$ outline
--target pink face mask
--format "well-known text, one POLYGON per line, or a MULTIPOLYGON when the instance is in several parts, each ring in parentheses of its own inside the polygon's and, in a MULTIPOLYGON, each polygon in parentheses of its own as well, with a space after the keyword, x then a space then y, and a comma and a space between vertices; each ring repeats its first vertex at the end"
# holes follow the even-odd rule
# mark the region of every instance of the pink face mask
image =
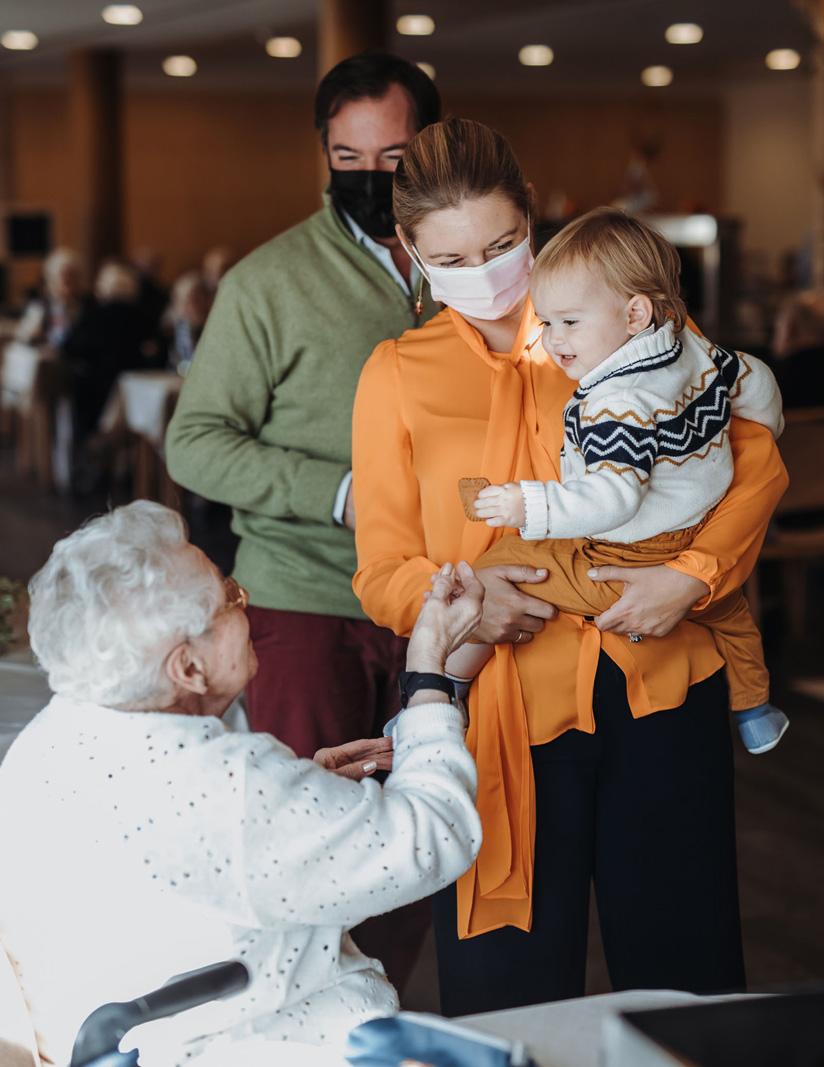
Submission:
POLYGON ((407 250, 429 282, 433 300, 442 302, 464 316, 485 320, 497 320, 507 315, 521 302, 528 292, 529 278, 534 259, 528 236, 513 249, 478 266, 446 268, 423 263, 415 247, 407 250))

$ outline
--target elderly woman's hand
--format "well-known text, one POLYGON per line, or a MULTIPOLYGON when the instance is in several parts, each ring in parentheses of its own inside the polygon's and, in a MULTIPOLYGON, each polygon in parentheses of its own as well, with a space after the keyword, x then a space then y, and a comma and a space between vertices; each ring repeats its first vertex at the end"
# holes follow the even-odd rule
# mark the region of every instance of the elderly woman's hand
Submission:
POLYGON ((338 775, 356 780, 372 775, 378 770, 391 771, 393 754, 392 741, 388 736, 375 739, 362 739, 338 746, 319 749, 313 758, 316 763, 338 775))
POLYGON ((419 672, 443 673, 447 656, 465 640, 477 628, 482 616, 484 588, 469 565, 462 561, 455 568, 448 562, 432 578, 432 590, 424 594, 425 601, 410 639, 407 655, 407 670, 419 672))

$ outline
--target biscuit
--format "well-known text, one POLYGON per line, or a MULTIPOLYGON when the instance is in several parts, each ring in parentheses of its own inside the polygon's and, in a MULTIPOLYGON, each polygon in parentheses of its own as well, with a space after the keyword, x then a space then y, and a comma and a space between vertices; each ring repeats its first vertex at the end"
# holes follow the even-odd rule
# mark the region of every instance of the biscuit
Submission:
POLYGON ((466 517, 471 521, 483 521, 477 517, 474 507, 474 503, 479 492, 491 484, 488 479, 481 477, 461 477, 458 482, 458 488, 466 517))

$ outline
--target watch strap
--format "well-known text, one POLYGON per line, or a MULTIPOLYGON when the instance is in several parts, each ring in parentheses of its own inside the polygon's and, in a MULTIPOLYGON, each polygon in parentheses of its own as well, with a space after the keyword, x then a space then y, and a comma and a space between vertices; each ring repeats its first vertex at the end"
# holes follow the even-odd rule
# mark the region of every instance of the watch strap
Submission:
POLYGON ((441 674, 408 671, 400 673, 399 683, 402 707, 407 707, 409 701, 415 692, 426 689, 435 690, 443 692, 453 701, 455 693, 452 680, 441 674))

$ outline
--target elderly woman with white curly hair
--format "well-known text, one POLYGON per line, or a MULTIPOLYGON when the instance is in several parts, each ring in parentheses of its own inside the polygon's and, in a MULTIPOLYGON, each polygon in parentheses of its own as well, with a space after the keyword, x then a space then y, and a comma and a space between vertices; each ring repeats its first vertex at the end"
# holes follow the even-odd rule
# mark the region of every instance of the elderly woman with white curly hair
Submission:
MULTIPOLYGON (((31 585, 30 637, 56 695, 14 742, 0 770, 0 856, 0 938, 17 966, 45 1058, 67 1063, 74 1035, 85 1015, 102 1002, 131 999, 179 973, 225 958, 243 958, 252 975, 245 993, 136 1030, 143 1064, 168 1065, 209 1059, 226 1049, 223 1063, 250 1063, 244 1051, 271 1040, 337 1045, 359 1021, 395 1012, 398 1000, 379 963, 362 955, 346 931, 366 918, 429 895, 455 880, 472 862, 481 840, 474 804, 475 770, 463 742, 463 719, 433 678, 412 677, 411 697, 394 730, 394 766, 384 786, 364 774, 392 759, 389 740, 358 742, 319 754, 320 763, 298 758, 270 735, 231 732, 220 718, 256 670, 242 591, 190 543, 177 513, 140 500, 96 519, 58 543, 31 585)), ((482 590, 468 565, 438 574, 409 644, 408 670, 442 675, 446 654, 469 634, 480 619, 482 590)))

